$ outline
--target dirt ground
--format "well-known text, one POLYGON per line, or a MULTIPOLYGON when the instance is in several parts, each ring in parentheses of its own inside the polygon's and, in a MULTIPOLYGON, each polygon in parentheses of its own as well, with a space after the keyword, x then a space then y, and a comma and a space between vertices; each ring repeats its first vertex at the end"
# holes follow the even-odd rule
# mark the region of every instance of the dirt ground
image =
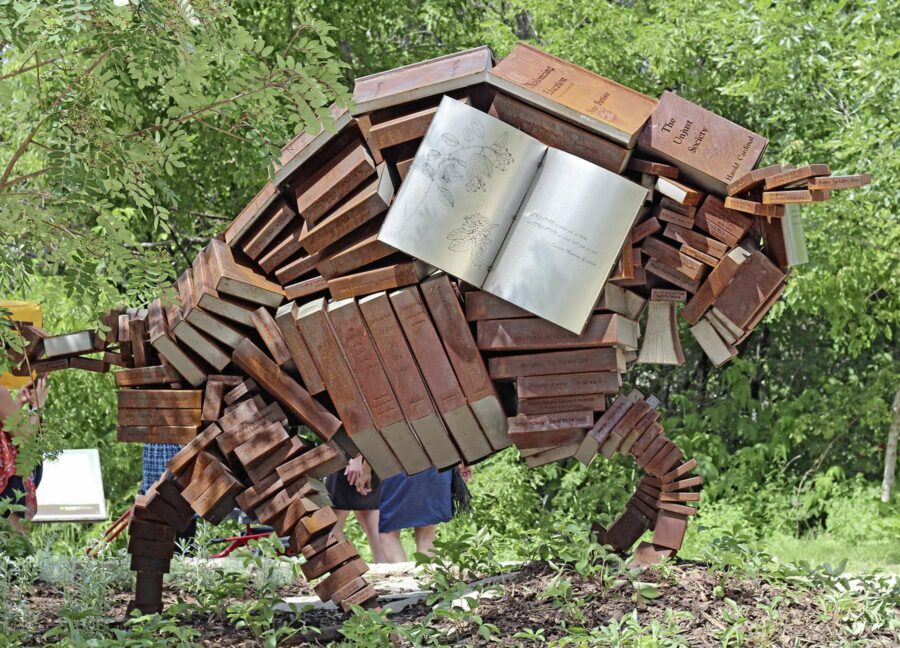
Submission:
MULTIPOLYGON (((572 584, 563 596, 544 597, 540 594, 555 586, 556 572, 545 563, 533 563, 503 584, 502 595, 481 600, 477 610, 485 623, 494 624, 500 631, 488 642, 477 635, 474 623, 452 628, 445 645, 537 645, 563 637, 573 625, 588 630, 610 625, 637 610, 639 624, 647 628, 657 621, 689 646, 721 646, 735 626, 743 633, 743 645, 768 646, 845 646, 849 637, 836 611, 824 609, 816 600, 815 592, 793 591, 757 579, 723 579, 700 564, 679 563, 662 572, 646 571, 638 578, 641 582, 652 583, 659 598, 635 601, 631 584, 604 587, 601 578, 584 579, 574 572, 565 574, 572 584), (543 631, 543 641, 531 641, 514 635, 526 630, 543 631)), ((199 630, 206 646, 258 646, 250 633, 232 628, 222 616, 196 613, 179 619, 199 630)), ((338 630, 346 617, 341 612, 318 610, 305 615, 305 623, 320 629, 320 634, 296 634, 282 645, 324 645, 342 638, 338 630)), ((58 615, 63 592, 39 583, 30 596, 30 605, 42 611, 43 625, 36 637, 60 622, 58 615)), ((865 632, 852 638, 867 646, 896 646, 900 640, 896 634, 885 630, 865 632)), ((422 602, 391 616, 395 623, 410 623, 424 616, 430 609, 422 602)), ((130 592, 120 592, 110 602, 109 621, 123 616, 130 592)), ((284 596, 296 595, 306 587, 299 585, 283 592, 284 596)), ((293 617, 284 614, 277 619, 285 625, 294 622, 293 617)), ((167 605, 176 601, 169 587, 167 605)), ((441 621, 444 630, 450 630, 450 621, 441 621)))

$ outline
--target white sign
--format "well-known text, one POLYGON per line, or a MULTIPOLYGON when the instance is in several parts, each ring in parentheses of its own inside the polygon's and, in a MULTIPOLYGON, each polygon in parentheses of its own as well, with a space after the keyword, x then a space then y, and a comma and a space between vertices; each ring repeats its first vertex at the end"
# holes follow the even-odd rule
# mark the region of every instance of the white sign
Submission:
POLYGON ((107 520, 107 512, 98 449, 71 449, 62 451, 56 459, 44 463, 42 480, 36 491, 38 507, 33 522, 94 522, 107 520))

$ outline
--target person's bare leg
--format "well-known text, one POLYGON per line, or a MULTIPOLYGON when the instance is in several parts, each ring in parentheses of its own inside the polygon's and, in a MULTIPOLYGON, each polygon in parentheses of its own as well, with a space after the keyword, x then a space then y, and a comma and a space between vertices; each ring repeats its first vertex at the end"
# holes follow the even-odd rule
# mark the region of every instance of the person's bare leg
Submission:
POLYGON ((400 539, 400 530, 396 531, 380 534, 381 544, 385 557, 385 562, 391 563, 406 562, 407 558, 400 539))
POLYGON ((29 529, 25 525, 20 515, 16 513, 10 513, 8 520, 13 529, 19 533, 23 535, 28 535, 29 529))
POLYGON ((343 531, 346 521, 349 515, 349 511, 345 510, 333 509, 337 520, 337 522, 333 530, 333 532, 338 539, 339 540, 344 540, 345 538, 343 531))
POLYGON ((417 527, 413 530, 416 544, 416 552, 430 556, 434 556, 434 541, 436 534, 436 525, 427 525, 429 526, 417 527))
POLYGON ((374 563, 382 563, 387 561, 381 542, 381 535, 378 530, 379 520, 379 510, 376 509, 372 510, 361 510, 355 511, 355 515, 358 522, 363 529, 368 541, 372 554, 374 563))

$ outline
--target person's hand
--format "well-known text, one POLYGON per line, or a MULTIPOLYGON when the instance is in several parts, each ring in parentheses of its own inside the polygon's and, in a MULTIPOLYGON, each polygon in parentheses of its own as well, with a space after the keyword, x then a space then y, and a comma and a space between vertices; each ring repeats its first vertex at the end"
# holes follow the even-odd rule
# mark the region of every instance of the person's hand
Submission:
POLYGON ((28 404, 34 409, 40 409, 45 405, 47 394, 47 377, 41 376, 19 390, 17 397, 17 403, 21 408, 28 404))
POLYGON ((366 496, 372 492, 372 475, 371 468, 368 462, 362 461, 362 473, 356 485, 357 490, 361 495, 366 496))
POLYGON ((351 459, 345 469, 345 475, 349 484, 356 487, 363 474, 363 460, 361 455, 360 455, 351 459))
POLYGON ((468 483, 472 476, 473 471, 471 466, 460 466, 459 469, 460 475, 464 481, 464 482, 468 483))

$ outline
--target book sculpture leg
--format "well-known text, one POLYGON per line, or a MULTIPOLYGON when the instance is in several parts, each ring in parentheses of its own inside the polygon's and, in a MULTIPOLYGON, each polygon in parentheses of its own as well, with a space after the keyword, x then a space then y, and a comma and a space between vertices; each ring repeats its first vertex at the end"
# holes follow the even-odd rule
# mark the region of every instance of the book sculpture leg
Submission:
POLYGON ((23 321, 15 324, 27 342, 24 352, 7 351, 21 376, 70 368, 115 372, 119 402, 118 438, 124 442, 185 444, 156 484, 135 502, 128 548, 137 584, 133 608, 158 612, 176 537, 195 515, 216 524, 237 508, 269 525, 307 560, 301 568, 321 598, 342 605, 375 605, 376 597, 356 548, 332 533, 336 519, 322 480, 361 453, 380 477, 471 464, 513 445, 529 467, 575 458, 585 464, 620 453, 633 458, 645 474, 622 514, 607 529, 594 525, 599 541, 625 552, 650 528, 653 536, 636 550, 640 562, 654 561, 679 551, 702 484, 696 466, 665 434, 655 397, 621 389, 631 363, 683 364, 678 315, 716 368, 730 360, 784 290, 789 267, 806 259, 798 204, 826 200, 831 191, 868 184, 869 176, 832 176, 827 165, 757 167, 768 140, 667 91, 658 101, 523 44, 497 65, 484 47, 356 80, 353 113, 334 108, 335 131, 299 135, 283 149, 281 168, 219 237, 210 242, 176 280, 177 303, 155 302, 108 315, 101 331, 52 336, 23 321))

